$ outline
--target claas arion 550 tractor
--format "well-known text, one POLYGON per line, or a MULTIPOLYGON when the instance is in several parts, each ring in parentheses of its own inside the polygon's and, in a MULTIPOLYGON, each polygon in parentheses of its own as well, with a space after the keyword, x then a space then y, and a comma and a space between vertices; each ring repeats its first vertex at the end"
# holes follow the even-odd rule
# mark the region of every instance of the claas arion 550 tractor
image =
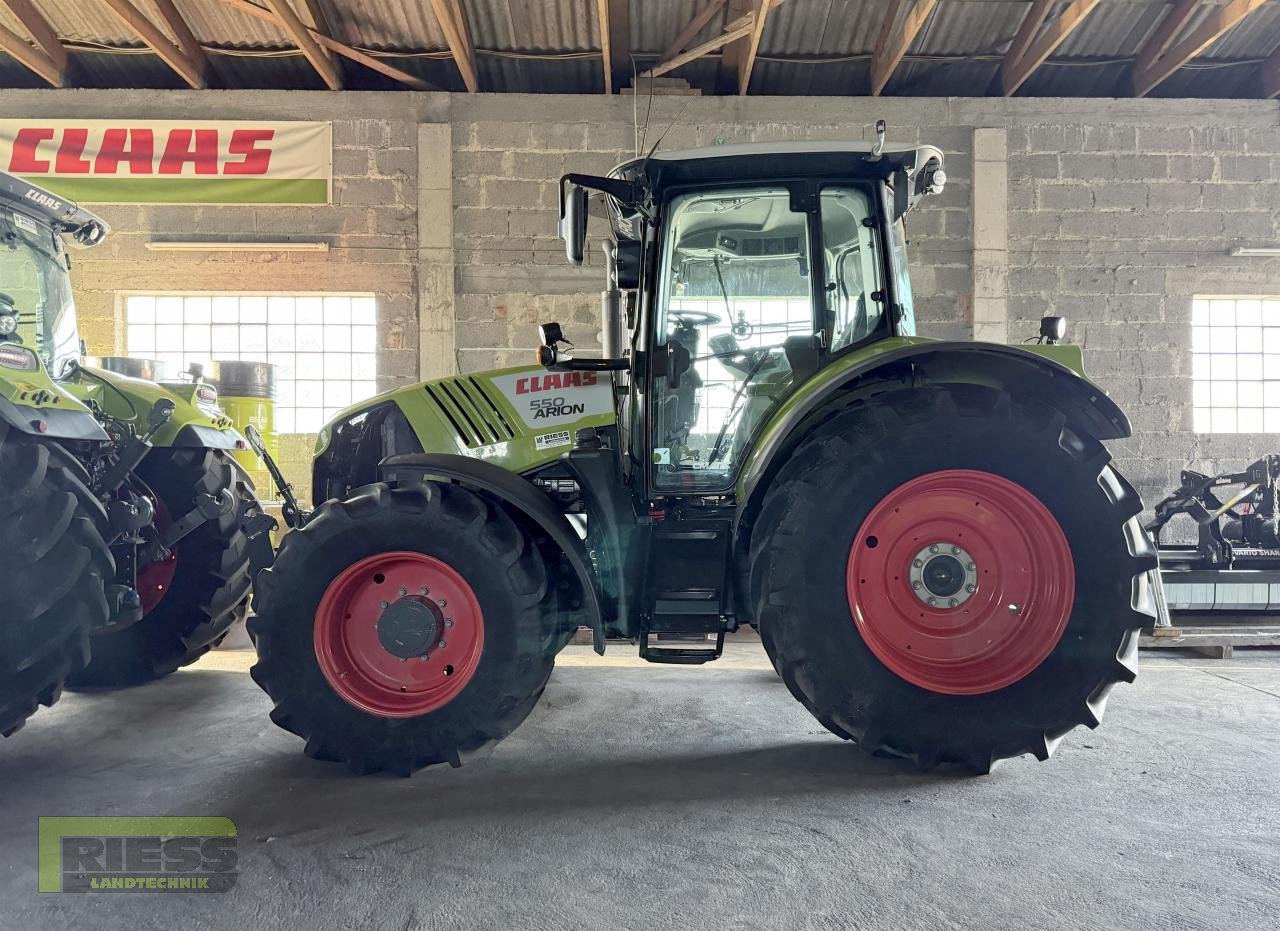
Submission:
POLYGON ((942 152, 930 146, 895 148, 877 144, 839 143, 724 146, 636 158, 603 177, 569 174, 561 179, 561 232, 571 264, 583 262, 589 198, 597 198, 610 223, 601 359, 576 356, 556 323, 542 325, 538 365, 438 379, 391 392, 342 414, 322 432, 314 470, 315 512, 296 516, 274 565, 256 581, 256 679, 275 701, 273 720, 306 740, 306 753, 363 771, 410 771, 461 756, 514 730, 540 698, 559 651, 580 625, 592 628, 600 652, 607 638, 629 638, 652 663, 702 663, 718 658, 726 631, 753 624, 785 684, 826 728, 870 752, 986 772, 997 759, 1029 753, 1043 760, 1076 725, 1096 726, 1113 684, 1134 679, 1137 631, 1151 620, 1154 552, 1138 521, 1140 497, 1112 467, 1102 441, 1130 435, 1126 416, 1084 375, 1080 350, 1057 342, 1059 320, 1049 319, 1041 344, 1023 348, 916 337, 902 217, 945 183, 942 152))

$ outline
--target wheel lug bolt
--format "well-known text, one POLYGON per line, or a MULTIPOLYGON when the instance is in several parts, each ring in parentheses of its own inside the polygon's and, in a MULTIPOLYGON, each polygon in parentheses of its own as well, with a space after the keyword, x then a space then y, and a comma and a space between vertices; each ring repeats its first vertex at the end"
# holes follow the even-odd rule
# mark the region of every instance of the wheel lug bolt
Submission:
POLYGON ((447 628, 452 628, 454 624, 453 618, 447 617, 444 620, 444 626, 447 628))
POLYGON ((384 600, 380 602, 380 607, 385 610, 389 607, 389 602, 384 600))
POLYGON ((949 600, 949 607, 953 607, 957 606, 958 602, 954 597, 949 600))
POLYGON ((937 602, 935 597, 930 597, 927 602, 929 606, 936 606, 937 602))
POLYGON ((938 553, 939 549, 938 545, 934 544, 929 547, 929 553, 938 553))
POLYGON ((967 571, 976 571, 976 566, 973 562, 969 562, 966 567, 967 571))
POLYGON ((447 641, 441 640, 438 645, 438 649, 443 649, 447 647, 447 641))
POLYGON ((428 661, 428 655, 424 653, 424 654, 419 657, 420 661, 424 662, 428 661))
POLYGON ((429 588, 426 586, 422 586, 419 591, 421 595, 425 596, 429 594, 429 588))
POLYGON ((973 584, 966 584, 966 591, 971 594, 976 591, 976 586, 973 584))
POLYGON ((438 600, 438 605, 443 608, 447 606, 447 599, 442 598, 438 600))
POLYGON ((953 545, 950 550, 953 555, 959 554, 961 549, 957 546, 953 545))
POLYGON ((923 561, 919 559, 915 559, 912 564, 914 568, 919 568, 923 566, 923 561))
POLYGON ((403 587, 398 588, 398 595, 402 597, 406 595, 408 591, 403 587))
POLYGON ((922 583, 918 580, 913 580, 912 585, 913 589, 918 590, 921 588, 922 583))

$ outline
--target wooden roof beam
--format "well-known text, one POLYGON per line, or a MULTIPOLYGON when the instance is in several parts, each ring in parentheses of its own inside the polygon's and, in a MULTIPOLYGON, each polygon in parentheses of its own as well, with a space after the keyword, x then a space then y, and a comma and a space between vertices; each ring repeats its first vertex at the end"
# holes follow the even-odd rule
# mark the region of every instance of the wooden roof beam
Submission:
MULTIPOLYGON (((424 91, 437 91, 441 89, 416 76, 390 65, 383 60, 338 41, 329 36, 314 29, 309 29, 312 39, 319 45, 338 55, 367 67, 415 90, 424 91)), ((276 13, 249 0, 225 0, 223 1, 247 14, 281 28, 285 25, 276 13)))
POLYGON ((771 6, 771 0, 755 0, 752 16, 751 28, 746 37, 746 41, 739 65, 738 80, 738 94, 742 96, 747 94, 762 35, 771 6))
POLYGON ((1143 97, 1265 2, 1265 0, 1235 0, 1214 8, 1186 37, 1169 47, 1199 7, 1199 3, 1184 0, 1165 18, 1172 23, 1168 29, 1164 29, 1164 22, 1140 52, 1133 70, 1134 97, 1143 97))
POLYGON ((893 0, 884 20, 872 59, 871 94, 876 97, 880 94, 937 4, 938 0, 917 0, 907 12, 900 30, 894 30, 900 12, 908 0, 893 0))
POLYGON ((286 32, 331 91, 341 90, 343 86, 342 76, 331 56, 325 53, 312 36, 313 31, 302 22, 289 0, 266 0, 279 18, 286 32))
POLYGON ((1030 31, 1035 37, 1033 42, 1020 30, 1011 47, 1010 52, 1020 45, 1019 39, 1027 40, 1018 59, 1013 61, 1007 54, 1002 66, 1002 82, 1004 96, 1012 96, 1031 75, 1071 34, 1098 4, 1099 0, 1073 0, 1060 14, 1041 31, 1040 27, 1049 12, 1047 5, 1036 4, 1028 14, 1028 19, 1040 12, 1039 21, 1034 23, 1030 31))
MULTIPOLYGON (((57 86, 62 86, 68 62, 67 52, 49 22, 30 0, 0 0, 0 4, 7 8, 34 40, 35 47, 56 70, 58 77, 57 81, 49 81, 57 86)), ((46 75, 40 74, 48 80, 46 75)))
POLYGON ((662 55, 660 60, 665 61, 673 58, 681 53, 689 43, 697 37, 715 15, 724 7, 726 0, 709 0, 691 19, 676 37, 666 51, 662 55))
POLYGON ((604 74, 604 93, 608 95, 624 85, 629 77, 631 48, 630 31, 630 0, 595 0, 601 37, 602 62, 604 74))
POLYGON ((468 92, 475 93, 478 89, 478 84, 475 60, 475 52, 467 22, 458 0, 431 0, 431 4, 468 92))
MULTIPOLYGON (((205 74, 206 62, 204 55, 197 43, 194 47, 195 53, 176 45, 129 0, 100 0, 114 14, 181 77, 190 87, 200 89, 206 86, 205 74)), ((176 9, 172 13, 177 16, 176 9)))
POLYGON ((596 0, 598 23, 601 39, 604 94, 609 95, 613 94, 613 73, 612 48, 610 34, 610 0, 596 0))
POLYGON ((64 83, 64 71, 40 49, 32 45, 23 37, 5 27, 0 26, 0 49, 12 57, 54 87, 61 87, 64 83))
MULTIPOLYGON (((700 58, 750 34, 755 20, 754 10, 727 23, 724 32, 664 61, 641 73, 639 77, 650 78, 658 77, 700 58)), ((776 8, 786 0, 767 0, 768 9, 776 8)))

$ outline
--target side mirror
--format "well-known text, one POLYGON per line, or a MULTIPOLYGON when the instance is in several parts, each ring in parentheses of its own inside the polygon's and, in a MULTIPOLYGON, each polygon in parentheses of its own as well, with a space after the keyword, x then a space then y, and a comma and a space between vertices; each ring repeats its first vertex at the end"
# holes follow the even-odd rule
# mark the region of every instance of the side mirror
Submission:
POLYGON ((587 191, 582 187, 573 183, 567 183, 562 180, 560 206, 559 234, 565 244, 567 261, 574 266, 581 266, 583 262, 586 237, 587 219, 587 191))

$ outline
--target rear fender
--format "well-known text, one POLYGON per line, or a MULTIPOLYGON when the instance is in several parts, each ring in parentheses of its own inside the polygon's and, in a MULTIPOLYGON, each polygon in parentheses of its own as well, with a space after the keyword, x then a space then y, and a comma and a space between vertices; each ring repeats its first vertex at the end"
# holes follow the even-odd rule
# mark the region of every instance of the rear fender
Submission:
MULTIPOLYGON (((986 343, 903 339, 878 343, 863 354, 850 357, 836 374, 828 367, 787 401, 762 430, 737 480, 736 566, 744 566, 752 525, 772 476, 813 425, 823 419, 854 392, 869 389, 877 383, 904 385, 935 383, 974 384, 1000 388, 1017 397, 1035 399, 1062 413, 1071 431, 1101 440, 1131 436, 1129 419, 1099 386, 1084 377, 1080 351, 1074 346, 1017 347, 986 343)), ((744 578, 735 579, 740 602, 748 608, 744 578)))
POLYGON ((602 602, 599 583, 583 542, 565 516, 552 505, 546 494, 526 479, 489 462, 461 455, 433 453, 412 453, 387 457, 379 465, 382 479, 392 484, 406 484, 431 479, 446 479, 492 498, 521 514, 564 559, 574 573, 583 597, 582 611, 588 625, 592 628, 596 653, 604 654, 604 636, 602 602))

